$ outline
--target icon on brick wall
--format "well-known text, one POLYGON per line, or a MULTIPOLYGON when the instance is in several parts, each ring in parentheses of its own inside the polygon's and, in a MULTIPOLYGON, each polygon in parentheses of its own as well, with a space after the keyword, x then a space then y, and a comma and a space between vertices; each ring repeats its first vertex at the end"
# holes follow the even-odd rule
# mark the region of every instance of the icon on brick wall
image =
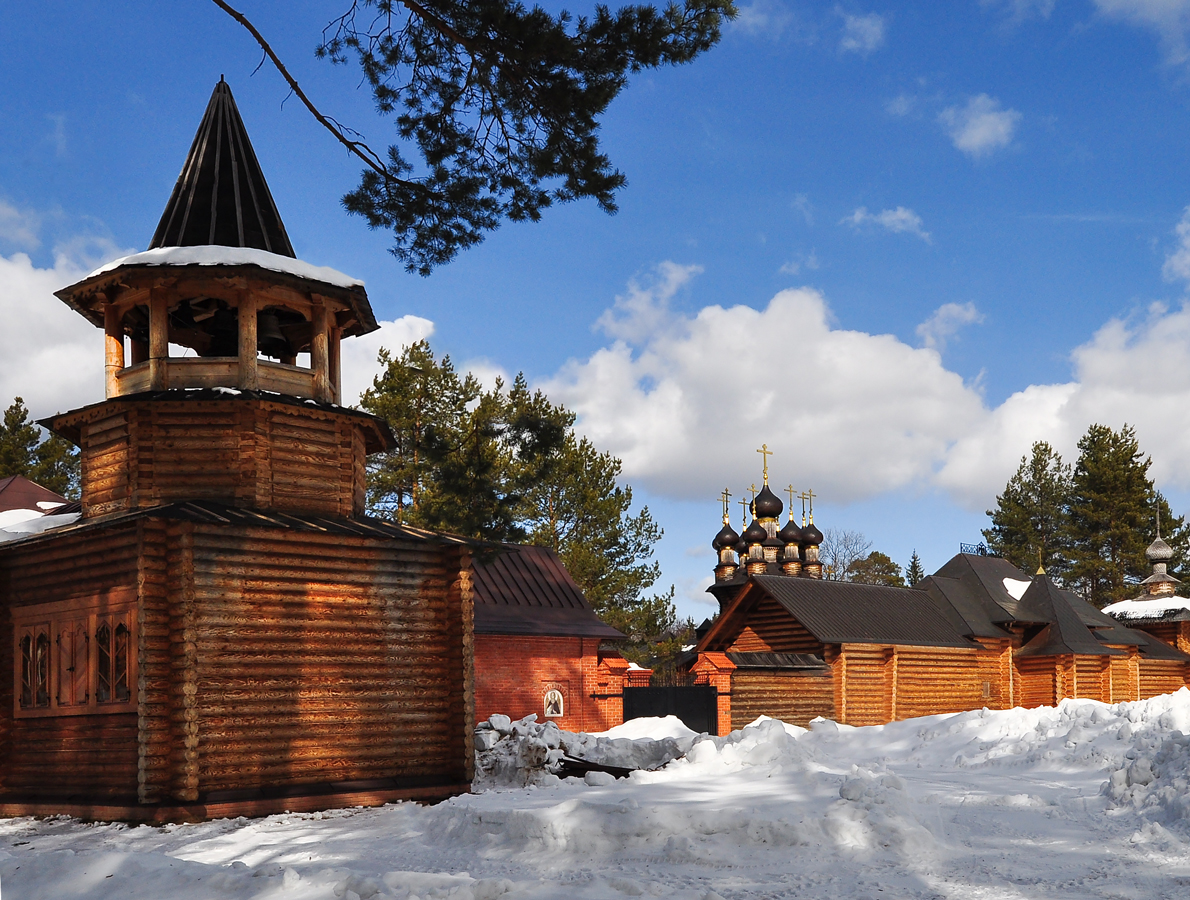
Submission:
POLYGON ((562 717, 564 714, 564 702, 562 692, 556 689, 552 689, 547 691, 544 697, 544 713, 545 717, 562 717))

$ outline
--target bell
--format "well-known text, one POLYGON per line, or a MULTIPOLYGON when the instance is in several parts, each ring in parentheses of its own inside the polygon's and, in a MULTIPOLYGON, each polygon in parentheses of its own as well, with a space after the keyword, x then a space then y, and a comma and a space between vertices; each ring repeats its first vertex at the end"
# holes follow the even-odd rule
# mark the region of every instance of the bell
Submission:
POLYGON ((210 337, 208 351, 203 355, 213 357, 232 357, 238 355, 238 323, 236 311, 225 307, 221 305, 205 323, 205 329, 210 337))
POLYGON ((270 357, 279 359, 293 355, 288 340, 281 330, 279 320, 275 313, 265 311, 258 314, 257 341, 259 351, 270 357))

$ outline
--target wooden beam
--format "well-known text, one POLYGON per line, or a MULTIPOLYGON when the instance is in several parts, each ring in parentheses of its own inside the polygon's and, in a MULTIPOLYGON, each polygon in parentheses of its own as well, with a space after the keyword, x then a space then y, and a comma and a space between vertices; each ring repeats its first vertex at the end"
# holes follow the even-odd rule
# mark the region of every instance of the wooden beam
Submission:
POLYGON ((332 325, 329 330, 329 379, 332 392, 332 401, 337 404, 343 405, 341 390, 341 347, 342 329, 337 325, 332 325))
POLYGON ((257 328, 258 322, 256 297, 251 291, 241 291, 239 296, 238 315, 239 366, 238 387, 244 390, 258 390, 259 380, 257 358, 258 337, 257 328))
POLYGON ((311 343, 311 367, 314 373, 314 381, 315 399, 320 402, 333 402, 330 377, 329 346, 329 332, 326 306, 320 302, 313 304, 312 317, 313 335, 311 343))
POLYGON ((105 348, 105 375, 106 397, 110 399, 119 394, 119 386, 118 375, 125 365, 124 331, 119 311, 113 304, 108 304, 104 310, 105 348))
POLYGON ((164 289, 154 287, 150 293, 150 324, 149 356, 150 372, 150 390, 161 391, 168 389, 168 306, 169 296, 164 289))

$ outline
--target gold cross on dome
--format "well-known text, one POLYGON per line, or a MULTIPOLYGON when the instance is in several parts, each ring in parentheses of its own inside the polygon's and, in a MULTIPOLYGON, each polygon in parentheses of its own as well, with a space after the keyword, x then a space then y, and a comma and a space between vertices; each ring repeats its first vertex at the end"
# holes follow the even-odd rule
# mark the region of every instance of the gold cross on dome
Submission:
POLYGON ((788 509, 789 515, 789 520, 793 522, 793 516, 792 516, 794 497, 795 490, 791 483, 784 491, 789 497, 789 505, 788 509))
POLYGON ((731 495, 728 489, 726 487, 721 494, 721 500, 723 504, 723 520, 725 525, 729 523, 729 500, 731 495))
POLYGON ((763 475, 764 485, 768 486, 768 456, 773 455, 773 451, 768 451, 767 444, 762 444, 762 448, 755 451, 762 454, 763 462, 763 475))
POLYGON ((815 495, 811 488, 801 495, 805 501, 808 501, 809 505, 809 523, 813 525, 813 499, 815 495))
POLYGON ((747 522, 747 514, 748 502, 744 499, 739 499, 738 503, 742 508, 742 522, 746 528, 747 522))

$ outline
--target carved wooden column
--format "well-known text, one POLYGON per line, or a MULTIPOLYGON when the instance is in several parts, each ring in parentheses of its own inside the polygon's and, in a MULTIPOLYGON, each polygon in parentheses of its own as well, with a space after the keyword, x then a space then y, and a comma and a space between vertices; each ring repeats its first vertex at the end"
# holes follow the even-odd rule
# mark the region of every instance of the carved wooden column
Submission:
POLYGON ((238 309, 239 389, 256 391, 259 386, 259 378, 257 358, 258 334, 257 326, 258 322, 256 296, 249 291, 241 291, 239 297, 238 309))
POLYGON ((104 310, 105 346, 105 394, 108 399, 118 396, 120 391, 118 375, 125 365, 125 354, 122 318, 115 304, 108 303, 104 310))
POLYGON ((150 339, 149 344, 150 390, 161 391, 168 389, 168 295, 164 289, 155 287, 150 289, 149 318, 150 339))

